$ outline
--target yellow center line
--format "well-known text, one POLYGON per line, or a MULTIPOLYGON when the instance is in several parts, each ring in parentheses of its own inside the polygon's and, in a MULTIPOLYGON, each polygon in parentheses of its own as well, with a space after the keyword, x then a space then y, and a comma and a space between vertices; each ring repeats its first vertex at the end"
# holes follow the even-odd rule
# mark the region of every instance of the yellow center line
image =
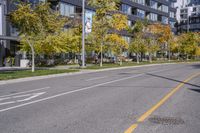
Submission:
POLYGON ((200 73, 195 73, 197 74, 194 74, 185 80, 177 86, 176 87, 171 90, 173 91, 171 91, 166 95, 156 104, 152 107, 146 112, 138 118, 137 122, 129 127, 124 133, 133 133, 134 130, 138 127, 138 123, 144 122, 144 120, 148 117, 162 105, 174 94, 183 86, 187 83, 185 82, 187 82, 196 77, 200 75, 200 73))

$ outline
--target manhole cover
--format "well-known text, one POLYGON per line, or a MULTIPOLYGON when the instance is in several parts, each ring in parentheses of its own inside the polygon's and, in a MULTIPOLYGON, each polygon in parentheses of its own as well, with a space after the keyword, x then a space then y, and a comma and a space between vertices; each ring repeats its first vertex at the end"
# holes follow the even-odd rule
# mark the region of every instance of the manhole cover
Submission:
POLYGON ((180 125, 185 123, 181 118, 169 117, 165 117, 155 116, 148 119, 148 120, 153 123, 157 124, 168 125, 180 125))

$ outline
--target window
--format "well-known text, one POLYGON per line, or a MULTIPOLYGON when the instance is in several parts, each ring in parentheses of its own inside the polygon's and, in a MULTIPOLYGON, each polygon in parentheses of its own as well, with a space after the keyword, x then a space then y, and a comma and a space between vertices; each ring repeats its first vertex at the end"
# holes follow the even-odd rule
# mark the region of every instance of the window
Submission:
POLYGON ((168 6, 164 5, 162 5, 162 11, 168 13, 168 6))
POLYGON ((158 3, 152 0, 150 2, 150 7, 154 9, 158 9, 158 3))
POLYGON ((158 20, 158 15, 153 13, 150 13, 147 17, 149 20, 156 21, 158 20))
POLYGON ((145 0, 131 0, 134 2, 140 4, 145 5, 145 0))
POLYGON ((171 2, 170 6, 173 8, 175 8, 175 3, 173 2, 171 2))
POLYGON ((71 5, 63 3, 60 3, 60 14, 64 16, 69 16, 74 14, 75 12, 75 7, 71 5))
POLYGON ((124 4, 122 4, 122 12, 130 15, 132 11, 131 10, 131 6, 124 4))
POLYGON ((170 17, 173 18, 175 17, 175 13, 174 12, 170 12, 170 17))
POLYGON ((164 16, 162 16, 162 23, 164 24, 168 24, 168 18, 164 16))
POLYGON ((169 23, 171 28, 175 28, 175 22, 171 21, 169 23))
POLYGON ((128 26, 132 27, 130 26, 132 26, 132 21, 130 20, 127 21, 128 26))
POLYGON ((138 9, 137 10, 137 16, 141 18, 145 18, 145 11, 138 9))

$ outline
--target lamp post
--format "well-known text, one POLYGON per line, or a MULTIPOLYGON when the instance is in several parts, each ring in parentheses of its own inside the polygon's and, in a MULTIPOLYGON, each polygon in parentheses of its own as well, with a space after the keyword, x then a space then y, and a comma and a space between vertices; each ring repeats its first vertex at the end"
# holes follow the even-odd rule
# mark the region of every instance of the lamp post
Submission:
POLYGON ((85 67, 85 0, 82 0, 82 67, 85 67))

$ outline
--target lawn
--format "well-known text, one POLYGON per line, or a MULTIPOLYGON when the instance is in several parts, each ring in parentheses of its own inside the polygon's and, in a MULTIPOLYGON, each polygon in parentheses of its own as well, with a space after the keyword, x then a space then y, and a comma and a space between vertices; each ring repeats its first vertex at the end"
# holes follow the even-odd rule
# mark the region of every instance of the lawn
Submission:
POLYGON ((73 72, 77 72, 80 70, 71 70, 73 69, 67 70, 69 69, 63 70, 56 70, 52 69, 54 70, 44 69, 46 70, 36 70, 33 74, 30 70, 26 70, 12 71, 0 71, 0 80, 3 80, 14 79, 28 77, 40 76, 47 75, 55 74, 68 73, 73 72))
MULTIPOLYGON (((185 61, 179 61, 176 60, 172 61, 168 62, 170 61, 153 61, 152 63, 146 62, 148 61, 144 62, 140 62, 138 65, 136 62, 122 62, 124 63, 120 66, 120 65, 116 63, 117 64, 109 63, 104 63, 102 67, 99 66, 99 64, 95 65, 88 66, 85 68, 83 69, 95 69, 93 70, 98 69, 102 69, 111 68, 120 67, 133 66, 143 65, 154 64, 170 63, 182 63, 185 61)), ((198 61, 189 60, 191 61, 186 61, 189 62, 196 62, 198 61)))

